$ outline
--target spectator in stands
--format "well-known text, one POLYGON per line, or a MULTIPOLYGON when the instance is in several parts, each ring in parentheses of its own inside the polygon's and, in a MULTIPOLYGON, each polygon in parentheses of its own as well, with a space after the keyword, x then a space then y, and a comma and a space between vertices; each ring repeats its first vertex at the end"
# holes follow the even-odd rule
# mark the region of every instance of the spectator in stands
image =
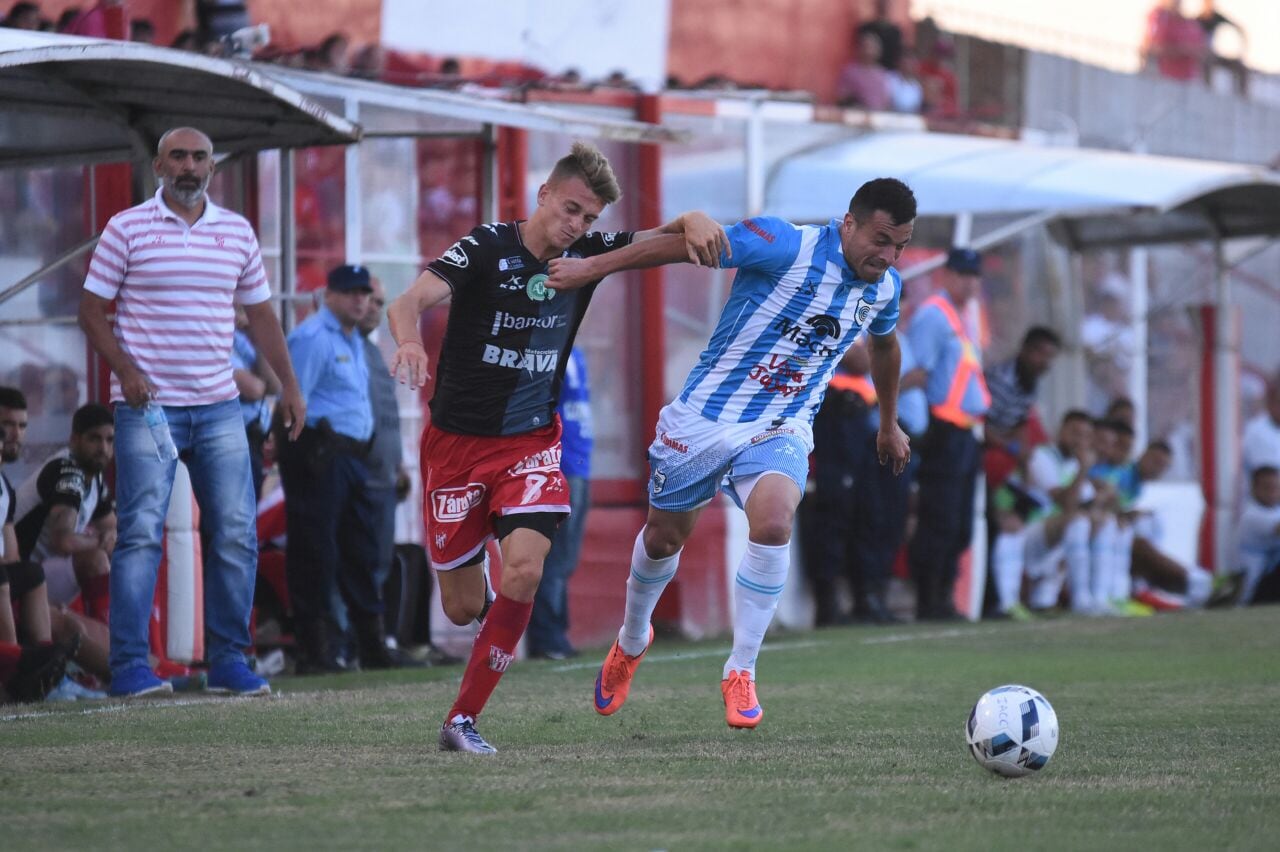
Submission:
POLYGON ((170 45, 172 49, 194 52, 199 52, 200 48, 199 39, 195 30, 188 29, 179 32, 170 45))
POLYGON ((961 317, 981 285, 982 255, 971 249, 953 248, 948 255, 943 274, 943 288, 919 306, 905 334, 925 379, 925 391, 930 407, 930 424, 920 448, 918 524, 910 546, 910 564, 917 588, 917 618, 948 620, 959 617, 951 601, 960 558, 971 542, 976 480, 981 468, 980 448, 974 432, 991 400, 982 374, 979 354, 961 317))
POLYGON ((948 118, 956 116, 959 112, 958 91, 958 82, 954 67, 955 45, 951 36, 940 31, 932 18, 925 18, 916 25, 916 51, 919 57, 918 75, 923 89, 923 112, 931 117, 948 118))
POLYGON ((299 643, 298 674, 340 671, 347 668, 333 639, 334 615, 330 603, 335 586, 345 602, 354 631, 362 668, 389 668, 402 664, 387 649, 382 618, 385 607, 378 580, 385 577, 379 540, 384 520, 383 489, 370 489, 369 453, 375 429, 366 342, 356 328, 368 310, 373 290, 368 267, 344 264, 330 271, 323 305, 288 336, 288 345, 307 406, 306 425, 296 443, 282 447, 279 458, 290 534, 286 554, 289 589, 299 643))
POLYGON ((386 72, 387 56, 381 45, 375 42, 364 46, 354 53, 351 62, 349 73, 353 76, 371 80, 382 80, 386 72))
POLYGON ((1240 605, 1280 601, 1280 468, 1264 465, 1253 469, 1250 478, 1250 496, 1241 515, 1237 530, 1238 564, 1244 575, 1244 584, 1239 600, 1240 605))
POLYGON ((19 487, 17 494, 16 531, 22 559, 40 562, 48 571, 67 562, 55 562, 59 558, 68 559, 75 581, 50 576, 52 602, 61 606, 71 602, 77 586, 84 602, 86 614, 102 622, 108 621, 110 602, 110 558, 116 542, 115 506, 104 474, 114 455, 115 430, 111 410, 102 404, 91 403, 78 409, 72 418, 70 444, 50 458, 19 487))
POLYGON ((889 109, 892 104, 889 73, 880 63, 882 48, 879 36, 872 32, 860 32, 856 40, 857 47, 855 58, 841 70, 836 86, 837 103, 843 106, 853 106, 875 111, 889 109))
POLYGON ((1219 68, 1225 70, 1231 77, 1234 91, 1242 96, 1247 93, 1247 70, 1242 60, 1247 50, 1247 37, 1245 31, 1235 22, 1221 13, 1217 8, 1215 0, 1203 0, 1200 13, 1195 19, 1204 32, 1208 52, 1205 65, 1206 82, 1213 85, 1214 70, 1219 68), (1223 28, 1234 31, 1236 42, 1235 49, 1228 52, 1221 50, 1217 34, 1223 28))
POLYGON ((18 2, 12 6, 3 21, 3 27, 8 28, 34 31, 40 28, 40 14, 38 6, 31 2, 18 2))
POLYGON ((342 33, 333 33, 324 39, 318 47, 318 61, 321 67, 317 70, 326 70, 336 74, 346 74, 350 68, 350 47, 349 40, 342 33))
POLYGON ((56 22, 55 31, 59 33, 68 33, 79 15, 82 11, 77 7, 72 7, 63 11, 56 22))
POLYGON ((156 35, 155 28, 150 20, 143 18, 130 19, 129 41, 150 44, 154 44, 156 35))
POLYGON ((305 409, 270 294, 256 236, 246 219, 211 202, 206 193, 215 168, 212 141, 196 128, 179 127, 162 135, 152 165, 161 186, 154 197, 111 218, 104 230, 89 267, 78 318, 92 348, 110 366, 118 443, 116 484, 120 510, 120 540, 111 560, 111 694, 134 697, 172 691, 147 665, 148 627, 162 545, 163 524, 178 462, 161 451, 171 441, 187 466, 201 514, 208 690, 253 696, 270 692, 268 683, 249 670, 245 659, 257 561, 254 496, 248 448, 230 362, 234 328, 229 319, 236 303, 245 306, 252 338, 281 381, 280 418, 291 439, 302 429, 305 409), (172 338, 160 349, 152 331, 156 327, 200 330, 172 338), (200 273, 199 302, 194 300, 191 270, 200 273), (114 328, 106 318, 113 299, 117 318, 114 328))
POLYGON ((918 75, 919 64, 913 52, 907 51, 903 56, 897 69, 888 72, 890 89, 891 104, 893 111, 907 113, 918 113, 922 111, 924 94, 922 82, 918 75))
POLYGON ((1180 9, 1182 0, 1162 0, 1149 13, 1141 51, 1141 62, 1144 69, 1170 79, 1185 81, 1202 79, 1209 54, 1207 37, 1199 21, 1184 16, 1180 9))
POLYGON ((1265 466, 1280 468, 1280 372, 1268 383, 1265 398, 1266 410, 1258 414, 1246 424, 1242 441, 1243 463, 1244 473, 1248 476, 1260 467, 1265 466))
POLYGON ((881 47, 878 63, 888 72, 898 71, 904 54, 904 40, 901 28, 889 18, 890 0, 875 0, 875 17, 871 20, 860 24, 855 32, 859 39, 864 34, 872 34, 877 38, 881 47))
POLYGON ((281 387, 279 379, 260 355, 247 333, 249 319, 243 308, 237 306, 235 313, 235 331, 231 356, 234 381, 239 394, 240 406, 248 440, 255 495, 260 498, 264 475, 264 448, 270 423, 271 409, 269 398, 279 394, 281 387))
POLYGON ((77 17, 68 30, 69 34, 95 38, 110 38, 108 23, 108 17, 110 10, 123 8, 123 0, 99 0, 77 17))
POLYGON ((600 81, 599 85, 607 88, 620 89, 630 91, 639 91, 640 87, 637 83, 626 76, 625 72, 620 69, 615 69, 608 74, 605 78, 600 81))
POLYGON ((568 587, 570 578, 577 568, 590 504, 590 470, 593 441, 593 421, 590 400, 590 388, 585 354, 576 346, 570 350, 557 411, 562 423, 562 452, 560 466, 569 486, 570 512, 553 534, 549 551, 544 561, 542 579, 536 592, 527 633, 528 650, 531 657, 559 660, 575 657, 578 653, 568 639, 569 621, 568 587))

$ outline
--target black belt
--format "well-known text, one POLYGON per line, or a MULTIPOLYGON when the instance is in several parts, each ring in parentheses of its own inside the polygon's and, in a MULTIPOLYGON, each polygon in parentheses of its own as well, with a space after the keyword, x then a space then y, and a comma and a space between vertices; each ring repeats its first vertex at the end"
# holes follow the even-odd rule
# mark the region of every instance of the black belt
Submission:
POLYGON ((325 450, 332 452, 340 452, 362 458, 366 457, 372 448, 373 438, 362 441, 334 431, 327 418, 322 418, 315 427, 306 427, 303 434, 310 433, 311 437, 325 450))

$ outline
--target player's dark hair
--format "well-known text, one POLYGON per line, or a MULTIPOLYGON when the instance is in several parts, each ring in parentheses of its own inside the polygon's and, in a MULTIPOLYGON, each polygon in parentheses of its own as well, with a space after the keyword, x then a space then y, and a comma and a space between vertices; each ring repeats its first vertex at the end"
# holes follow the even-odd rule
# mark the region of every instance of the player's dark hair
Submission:
POLYGON ((877 210, 887 213, 893 225, 901 225, 915 220, 917 213, 916 199, 911 189, 902 181, 892 178, 877 178, 862 184, 850 201, 849 212, 858 222, 868 221, 877 210))
POLYGON ((28 406, 25 396, 19 389, 5 386, 0 388, 0 408, 15 410, 26 410, 28 406))
POLYGON ((1025 348, 1041 343, 1047 343, 1059 349, 1063 348, 1060 336, 1053 330, 1044 326, 1032 326, 1025 334, 1022 343, 1022 347, 1025 348))
POLYGON ((95 428, 105 425, 111 425, 114 421, 111 409, 101 403, 90 403, 80 407, 74 413, 72 419, 72 435, 82 435, 95 428))
POLYGON ((1250 479, 1251 488, 1257 486, 1263 477, 1276 475, 1280 477, 1280 468, 1268 465, 1263 465, 1253 470, 1250 479))
POLYGON ((570 154, 558 160, 548 178, 548 183, 555 183, 573 177, 578 177, 606 204, 614 204, 621 196, 621 190, 613 171, 606 157, 594 146, 585 142, 578 141, 573 144, 570 154))
POLYGON ((1064 426, 1073 421, 1083 421, 1092 425, 1095 419, 1087 412, 1081 409, 1073 409, 1066 412, 1063 416, 1060 424, 1064 426))

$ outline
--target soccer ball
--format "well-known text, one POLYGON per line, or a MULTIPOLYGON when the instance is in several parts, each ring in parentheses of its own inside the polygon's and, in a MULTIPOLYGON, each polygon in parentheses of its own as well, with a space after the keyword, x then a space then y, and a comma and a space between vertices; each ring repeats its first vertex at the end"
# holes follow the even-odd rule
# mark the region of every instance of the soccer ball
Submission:
POLYGON ((1042 769, 1053 755, 1058 744, 1059 728, 1056 713, 1043 695, 1031 688, 1019 685, 1004 685, 993 689, 982 695, 971 711, 965 729, 967 742, 974 759, 983 767, 997 774, 1008 777, 1020 777, 1042 769))

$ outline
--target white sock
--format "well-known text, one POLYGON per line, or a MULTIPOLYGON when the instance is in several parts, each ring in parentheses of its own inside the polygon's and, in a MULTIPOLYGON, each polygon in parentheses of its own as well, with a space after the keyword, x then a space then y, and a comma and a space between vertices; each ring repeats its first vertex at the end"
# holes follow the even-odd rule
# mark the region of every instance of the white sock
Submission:
POLYGON ((1067 565, 1067 580, 1070 586, 1071 608, 1077 612, 1091 612, 1094 604, 1090 582, 1091 570, 1089 523, 1086 518, 1074 518, 1067 526, 1064 536, 1064 560, 1067 565))
POLYGON ((993 545, 992 564, 1000 611, 1006 612, 1019 601, 1025 558, 1025 535, 1021 531, 1012 533, 999 533, 993 545))
POLYGON ((1113 547, 1110 582, 1110 598, 1114 601, 1127 601, 1132 597, 1131 564, 1132 549, 1135 533, 1133 525, 1126 525, 1118 528, 1113 547))
POLYGON ((747 671, 755 681, 756 660, 766 631, 773 617, 786 581, 790 560, 790 545, 770 546, 748 541, 746 552, 737 573, 734 589, 734 642, 732 652, 723 669, 723 677, 727 678, 730 670, 747 671))
POLYGON ((1095 606, 1103 606, 1111 599, 1111 577, 1113 572, 1115 541, 1118 530, 1114 518, 1108 518, 1097 527, 1090 541, 1090 594, 1095 606))
POLYGON ((668 583, 676 574, 680 552, 666 558, 656 560, 649 557, 643 544, 644 532, 643 527, 634 542, 630 573, 627 582, 626 606, 623 625, 618 638, 620 648, 625 653, 632 656, 642 653, 648 645, 651 617, 656 605, 668 583))

